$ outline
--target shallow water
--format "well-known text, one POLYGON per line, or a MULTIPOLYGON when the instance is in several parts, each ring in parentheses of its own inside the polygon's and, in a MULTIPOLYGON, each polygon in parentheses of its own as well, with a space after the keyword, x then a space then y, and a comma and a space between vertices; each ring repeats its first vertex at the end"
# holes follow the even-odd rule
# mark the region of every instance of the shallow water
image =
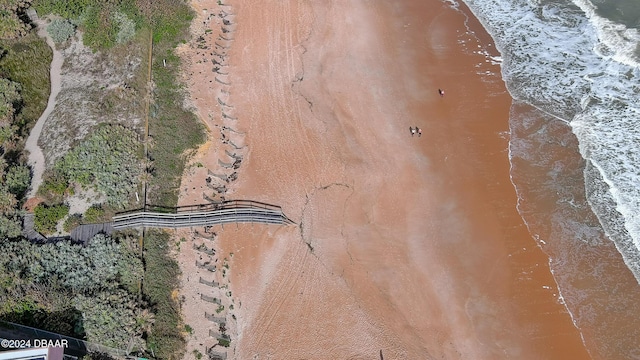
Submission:
POLYGON ((532 235, 549 258, 550 266, 564 302, 594 359, 640 358, 640 305, 640 263, 640 187, 640 131, 637 127, 640 113, 637 97, 640 93, 638 59, 638 18, 640 2, 632 1, 542 0, 464 0, 492 36, 503 58, 502 73, 508 89, 515 101, 510 114, 510 157, 512 164, 511 176, 518 195, 518 208, 532 235))
POLYGON ((566 124, 527 105, 517 104, 512 107, 510 123, 511 130, 510 151, 512 166, 511 176, 517 190, 519 201, 518 208, 531 232, 550 259, 550 266, 561 292, 562 299, 571 313, 575 324, 580 328, 587 347, 594 359, 620 359, 637 358, 640 354, 640 347, 637 341, 640 335, 640 288, 613 244, 604 233, 586 198, 583 173, 586 163, 578 153, 577 140, 566 124))

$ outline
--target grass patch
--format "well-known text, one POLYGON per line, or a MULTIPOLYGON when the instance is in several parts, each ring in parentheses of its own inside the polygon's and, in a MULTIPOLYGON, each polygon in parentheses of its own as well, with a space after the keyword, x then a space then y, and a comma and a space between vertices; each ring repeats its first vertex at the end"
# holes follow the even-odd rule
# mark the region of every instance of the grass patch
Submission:
POLYGON ((175 47, 189 38, 189 24, 194 16, 190 7, 182 0, 149 1, 149 7, 141 8, 141 12, 147 15, 153 32, 154 49, 153 53, 152 76, 155 85, 149 115, 149 131, 156 145, 148 151, 154 162, 155 174, 150 183, 149 202, 158 205, 173 206, 177 204, 179 182, 185 167, 185 152, 196 147, 205 141, 204 127, 193 113, 183 108, 186 91, 178 79, 178 75, 181 68, 180 59, 174 52, 175 47))
POLYGON ((150 305, 155 315, 155 320, 151 328, 147 341, 148 348, 153 350, 155 357, 161 359, 176 359, 181 358, 184 351, 185 341, 181 333, 181 320, 178 301, 172 297, 173 290, 178 288, 178 278, 180 271, 177 263, 171 258, 168 250, 170 237, 168 233, 157 230, 151 230, 146 235, 144 247, 145 271, 142 293, 150 305))
POLYGON ((184 89, 177 79, 177 74, 179 67, 179 58, 170 50, 165 48, 164 54, 158 49, 159 45, 154 52, 155 57, 152 70, 155 87, 149 121, 150 133, 156 144, 149 152, 154 161, 155 175, 151 181, 152 190, 149 194, 150 202, 154 204, 174 207, 177 203, 179 182, 185 167, 184 153, 188 150, 196 147, 205 141, 204 128, 194 114, 182 108, 184 89), (167 67, 163 67, 163 60, 166 60, 167 67))
POLYGON ((0 40, 0 46, 4 51, 4 55, 0 56, 0 77, 4 77, 21 84, 22 88, 21 95, 23 100, 17 112, 15 123, 19 129, 19 135, 25 138, 46 107, 50 91, 50 64, 52 60, 52 52, 44 40, 38 37, 35 31, 31 31, 28 35, 16 40, 0 40))
POLYGON ((32 5, 41 17, 51 13, 59 15, 70 19, 79 17, 83 12, 95 0, 63 0, 65 1, 57 0, 33 0, 32 5))

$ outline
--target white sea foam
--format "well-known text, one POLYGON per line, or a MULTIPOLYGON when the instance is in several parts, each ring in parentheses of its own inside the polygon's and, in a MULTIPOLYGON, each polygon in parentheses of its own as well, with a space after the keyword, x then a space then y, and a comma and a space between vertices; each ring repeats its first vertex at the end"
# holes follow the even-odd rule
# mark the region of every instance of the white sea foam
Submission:
POLYGON ((636 29, 630 29, 621 24, 616 23, 597 15, 595 6, 587 0, 572 0, 576 5, 582 9, 594 25, 598 35, 599 42, 593 50, 605 57, 611 56, 614 60, 633 67, 640 67, 640 62, 638 62, 636 51, 640 42, 640 32, 636 29))
POLYGON ((500 0, 464 0, 495 40, 496 46, 502 55, 502 73, 508 89, 514 99, 528 103, 545 112, 569 123, 578 139, 581 155, 598 169, 616 205, 612 208, 596 208, 601 222, 614 221, 611 211, 618 211, 622 216, 626 233, 618 232, 609 235, 640 282, 640 269, 636 265, 640 256, 640 103, 640 69, 634 54, 640 39, 637 32, 598 16, 587 0, 560 1, 500 0), (628 235, 632 239, 622 239, 628 235))

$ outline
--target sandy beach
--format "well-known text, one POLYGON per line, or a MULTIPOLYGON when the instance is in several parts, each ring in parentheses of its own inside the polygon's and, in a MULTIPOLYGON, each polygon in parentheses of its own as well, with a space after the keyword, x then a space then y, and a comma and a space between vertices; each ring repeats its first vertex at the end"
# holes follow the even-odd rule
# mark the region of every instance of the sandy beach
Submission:
MULTIPOLYGON (((194 155, 182 181, 180 205, 205 202, 203 195, 211 199, 251 199, 281 206, 297 226, 237 225, 214 229, 217 271, 208 278, 227 285, 231 295, 224 299, 232 345, 227 351, 230 359, 589 359, 578 332, 561 302, 545 256, 537 247, 516 210, 516 194, 509 180, 508 137, 509 95, 491 58, 498 55, 480 24, 465 9, 457 10, 437 0, 389 2, 356 1, 326 2, 230 0, 220 7, 216 1, 192 0, 198 16, 193 29, 204 38, 182 50, 192 103, 210 131, 209 141, 194 155), (420 127, 423 135, 411 135, 409 127, 420 127), (223 276, 219 267, 226 258, 229 267, 223 276), (218 182, 225 177, 238 180, 218 182)), ((198 346, 211 347, 216 342, 206 336, 211 325, 203 316, 208 304, 197 301, 202 289, 191 285, 195 275, 193 251, 180 251, 184 320, 198 332, 189 341, 187 359, 198 346)), ((183 232, 187 245, 209 243, 183 232)))

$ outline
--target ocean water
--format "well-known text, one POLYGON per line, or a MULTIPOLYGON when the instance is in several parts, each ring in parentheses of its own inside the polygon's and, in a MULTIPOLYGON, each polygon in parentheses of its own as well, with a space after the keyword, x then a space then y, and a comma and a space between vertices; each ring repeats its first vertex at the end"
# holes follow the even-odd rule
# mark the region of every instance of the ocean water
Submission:
POLYGON ((501 72, 507 88, 514 100, 510 116, 510 142, 511 178, 519 198, 518 209, 536 242, 549 257, 549 263, 564 302, 594 359, 640 359, 640 205, 640 0, 447 0, 447 4, 455 8, 463 1, 491 35, 501 55, 501 72))

